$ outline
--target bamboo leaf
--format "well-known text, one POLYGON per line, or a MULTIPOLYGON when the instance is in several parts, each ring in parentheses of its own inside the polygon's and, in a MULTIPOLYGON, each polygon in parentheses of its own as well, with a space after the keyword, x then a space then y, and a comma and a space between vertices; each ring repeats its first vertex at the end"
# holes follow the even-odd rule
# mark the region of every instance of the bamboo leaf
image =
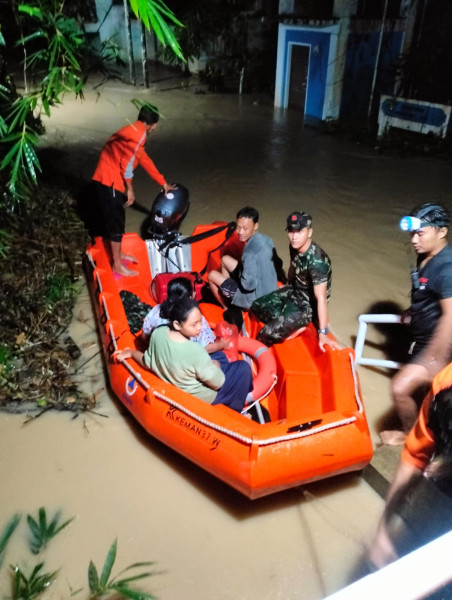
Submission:
POLYGON ((27 36, 21 38, 16 41, 15 44, 16 46, 23 45, 24 45, 33 40, 37 38, 46 37, 47 37, 45 33, 41 30, 39 30, 27 36))
MULTIPOLYGON (((74 518, 70 518, 61 525, 56 529, 54 535, 56 535, 59 533, 66 527, 74 520, 74 518)), ((36 155, 35 153, 36 160, 38 160, 36 155)))
POLYGON ((21 515, 17 512, 8 522, 0 537, 0 567, 2 564, 6 548, 9 541, 11 537, 18 525, 21 518, 21 515))
MULTIPOLYGON (((61 515, 61 511, 57 511, 54 516, 49 525, 45 527, 46 531, 46 532, 49 537, 54 535, 54 534, 56 527, 61 515)), ((44 518, 45 520, 45 511, 44 513, 44 518)), ((44 520, 44 525, 45 525, 45 521, 44 520)))
POLYGON ((39 525, 42 531, 46 531, 47 529, 47 519, 46 512, 44 508, 45 507, 40 507, 39 512, 38 510, 39 520, 39 525))
POLYGON ((103 567, 101 576, 100 580, 100 584, 101 588, 105 587, 110 577, 113 566, 116 559, 117 545, 117 539, 112 544, 109 550, 103 567))
POLYGON ((90 561, 88 571, 88 577, 89 587, 91 591, 91 592, 95 593, 99 591, 99 579, 97 570, 93 562, 94 561, 90 561))
POLYGON ((38 19, 42 21, 43 19, 43 13, 41 9, 35 6, 24 4, 19 4, 17 8, 19 12, 27 14, 32 17, 38 19))
POLYGON ((41 531, 39 526, 37 522, 29 515, 27 517, 27 521, 33 535, 37 537, 40 537, 41 531))
POLYGON ((144 572, 146 573, 137 574, 137 575, 126 578, 121 579, 114 582, 115 585, 124 585, 129 583, 133 581, 141 580, 142 579, 147 578, 153 575, 153 572, 144 572))
POLYGON ((157 600, 157 597, 155 595, 137 590, 136 590, 117 584, 110 586, 117 591, 123 596, 132 600, 157 600))
POLYGON ((140 562, 134 563, 125 568, 123 571, 121 571, 119 575, 128 571, 132 569, 146 566, 147 567, 152 566, 156 564, 155 561, 143 561, 145 562, 140 562))

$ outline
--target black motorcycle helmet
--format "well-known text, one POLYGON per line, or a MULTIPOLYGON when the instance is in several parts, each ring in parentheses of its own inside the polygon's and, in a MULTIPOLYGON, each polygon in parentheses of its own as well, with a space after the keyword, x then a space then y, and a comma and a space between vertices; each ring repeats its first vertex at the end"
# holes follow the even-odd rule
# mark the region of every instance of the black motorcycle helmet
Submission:
POLYGON ((176 189, 171 190, 167 193, 162 189, 155 199, 151 209, 149 217, 146 221, 148 232, 152 237, 153 234, 161 236, 171 231, 176 231, 187 214, 189 207, 189 193, 188 189, 177 182, 176 189))

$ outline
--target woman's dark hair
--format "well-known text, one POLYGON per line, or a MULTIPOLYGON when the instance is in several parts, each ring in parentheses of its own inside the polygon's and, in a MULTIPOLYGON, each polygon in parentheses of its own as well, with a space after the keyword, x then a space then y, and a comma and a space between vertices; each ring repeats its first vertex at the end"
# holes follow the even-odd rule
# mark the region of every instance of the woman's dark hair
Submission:
POLYGON ((448 387, 440 391, 433 399, 430 409, 428 426, 433 432, 435 440, 435 454, 438 455, 442 454, 447 460, 452 460, 452 387, 448 387))
POLYGON ((193 293, 193 286, 191 281, 186 277, 178 277, 173 279, 168 283, 167 292, 167 296, 168 300, 175 301, 183 297, 191 297, 193 293))
POLYGON ((173 321, 177 321, 181 323, 185 322, 193 309, 199 307, 198 303, 190 297, 185 296, 174 301, 169 298, 161 304, 160 312, 160 316, 168 320, 169 322, 169 326, 172 328, 173 321))

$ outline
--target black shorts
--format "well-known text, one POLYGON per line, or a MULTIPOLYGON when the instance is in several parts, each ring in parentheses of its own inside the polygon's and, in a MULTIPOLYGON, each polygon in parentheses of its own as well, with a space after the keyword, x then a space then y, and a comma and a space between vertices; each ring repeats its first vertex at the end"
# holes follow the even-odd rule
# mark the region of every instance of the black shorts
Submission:
POLYGON ((127 200, 126 195, 111 187, 107 186, 97 181, 94 181, 95 188, 98 200, 101 218, 103 222, 104 237, 114 242, 121 242, 125 229, 125 214, 124 205, 127 200))
POLYGON ((228 278, 219 286, 219 290, 226 299, 231 300, 233 299, 238 289, 238 285, 236 281, 232 278, 228 278))

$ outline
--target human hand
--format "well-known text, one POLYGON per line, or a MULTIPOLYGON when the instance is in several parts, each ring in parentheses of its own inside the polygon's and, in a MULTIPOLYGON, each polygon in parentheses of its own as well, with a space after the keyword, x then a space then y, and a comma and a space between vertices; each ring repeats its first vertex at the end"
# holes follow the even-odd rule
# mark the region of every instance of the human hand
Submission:
POLYGON ((126 193, 127 195, 127 200, 125 204, 125 206, 129 206, 133 204, 135 200, 135 195, 133 189, 129 188, 126 193))
POLYGON ((342 346, 335 340, 330 338, 327 334, 321 333, 319 335, 319 347, 322 352, 325 352, 325 346, 329 346, 330 347, 334 350, 341 350, 342 346))
POLYGON ((410 309, 405 309, 401 314, 401 323, 404 324, 409 325, 411 321, 411 313, 410 309))
POLYGON ((132 350, 128 348, 127 348, 123 350, 118 350, 113 353, 113 359, 117 362, 127 359, 132 357, 132 350))
POLYGON ((231 344, 231 340, 229 339, 230 340, 223 338, 218 338, 217 343, 218 341, 219 346, 219 350, 225 350, 229 348, 231 344))
POLYGON ((164 192, 165 190, 165 195, 171 190, 177 189, 177 186, 173 184, 171 184, 165 183, 163 186, 164 192))

